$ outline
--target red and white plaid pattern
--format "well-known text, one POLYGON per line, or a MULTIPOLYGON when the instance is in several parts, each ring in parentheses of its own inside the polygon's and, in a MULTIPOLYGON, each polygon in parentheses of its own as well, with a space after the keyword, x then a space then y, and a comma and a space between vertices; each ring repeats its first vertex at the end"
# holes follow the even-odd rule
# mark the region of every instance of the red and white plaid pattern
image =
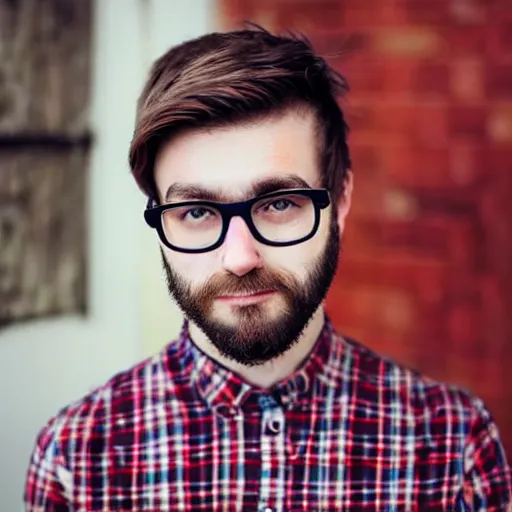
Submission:
POLYGON ((190 340, 186 322, 179 338, 160 354, 116 376, 105 385, 57 414, 40 433, 31 460, 26 483, 25 498, 27 511, 287 511, 439 511, 446 510, 505 511, 511 502, 510 473, 495 424, 481 401, 460 390, 434 383, 377 355, 353 341, 335 334, 328 319, 309 360, 292 376, 270 390, 257 390, 201 353, 190 340))

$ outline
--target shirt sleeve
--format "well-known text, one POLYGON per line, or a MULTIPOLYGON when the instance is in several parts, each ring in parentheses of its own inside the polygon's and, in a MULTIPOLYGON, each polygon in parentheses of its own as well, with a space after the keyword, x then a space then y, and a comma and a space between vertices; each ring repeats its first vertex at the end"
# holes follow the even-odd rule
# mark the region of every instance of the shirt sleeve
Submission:
POLYGON ((498 430, 491 415, 484 405, 481 400, 476 399, 473 420, 469 438, 464 455, 464 470, 463 496, 467 510, 478 512, 503 512, 512 511, 511 473, 501 441, 498 430))
POLYGON ((31 455, 25 483, 24 498, 26 512, 70 512, 71 508, 66 495, 69 490, 64 487, 62 477, 68 473, 65 468, 64 459, 59 450, 54 430, 48 425, 39 435, 31 455))

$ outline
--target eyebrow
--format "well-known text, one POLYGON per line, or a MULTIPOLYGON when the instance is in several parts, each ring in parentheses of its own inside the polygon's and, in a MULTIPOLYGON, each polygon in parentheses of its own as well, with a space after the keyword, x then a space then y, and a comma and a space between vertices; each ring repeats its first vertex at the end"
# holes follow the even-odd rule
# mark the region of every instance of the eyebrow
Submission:
MULTIPOLYGON (((165 196, 165 202, 167 203, 177 199, 185 201, 192 200, 220 202, 229 202, 237 199, 233 196, 224 192, 207 189, 198 185, 177 183, 173 183, 167 190, 165 196)), ((245 195, 245 199, 261 196, 270 193, 281 190, 299 188, 311 189, 311 186, 303 179, 295 175, 288 175, 286 176, 269 178, 257 181, 250 187, 245 195)))

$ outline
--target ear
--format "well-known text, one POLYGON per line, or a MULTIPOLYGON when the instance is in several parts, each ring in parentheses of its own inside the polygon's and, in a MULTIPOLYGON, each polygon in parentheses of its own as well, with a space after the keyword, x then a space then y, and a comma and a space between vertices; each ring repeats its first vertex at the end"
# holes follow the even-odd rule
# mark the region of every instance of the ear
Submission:
POLYGON ((344 192, 340 197, 337 204, 338 222, 340 234, 342 234, 345 226, 345 220, 348 214, 350 209, 353 189, 353 174, 351 170, 349 170, 346 177, 344 185, 344 192))

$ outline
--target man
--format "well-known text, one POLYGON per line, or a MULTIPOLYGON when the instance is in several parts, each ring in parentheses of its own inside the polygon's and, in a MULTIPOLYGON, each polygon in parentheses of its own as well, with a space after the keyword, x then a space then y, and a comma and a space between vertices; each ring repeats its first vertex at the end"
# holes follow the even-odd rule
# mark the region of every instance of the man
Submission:
POLYGON ((169 290, 187 318, 179 337, 160 354, 116 376, 99 389, 63 410, 42 430, 30 461, 25 494, 27 510, 248 511, 422 510, 506 510, 511 500, 510 474, 496 426, 482 402, 460 390, 431 381, 382 357, 336 333, 321 306, 336 271, 341 237, 351 201, 352 179, 344 118, 335 98, 346 90, 346 84, 304 40, 289 36, 280 38, 260 29, 208 35, 173 48, 154 64, 138 104, 137 120, 130 152, 132 174, 149 199, 144 219, 158 233, 169 290))

